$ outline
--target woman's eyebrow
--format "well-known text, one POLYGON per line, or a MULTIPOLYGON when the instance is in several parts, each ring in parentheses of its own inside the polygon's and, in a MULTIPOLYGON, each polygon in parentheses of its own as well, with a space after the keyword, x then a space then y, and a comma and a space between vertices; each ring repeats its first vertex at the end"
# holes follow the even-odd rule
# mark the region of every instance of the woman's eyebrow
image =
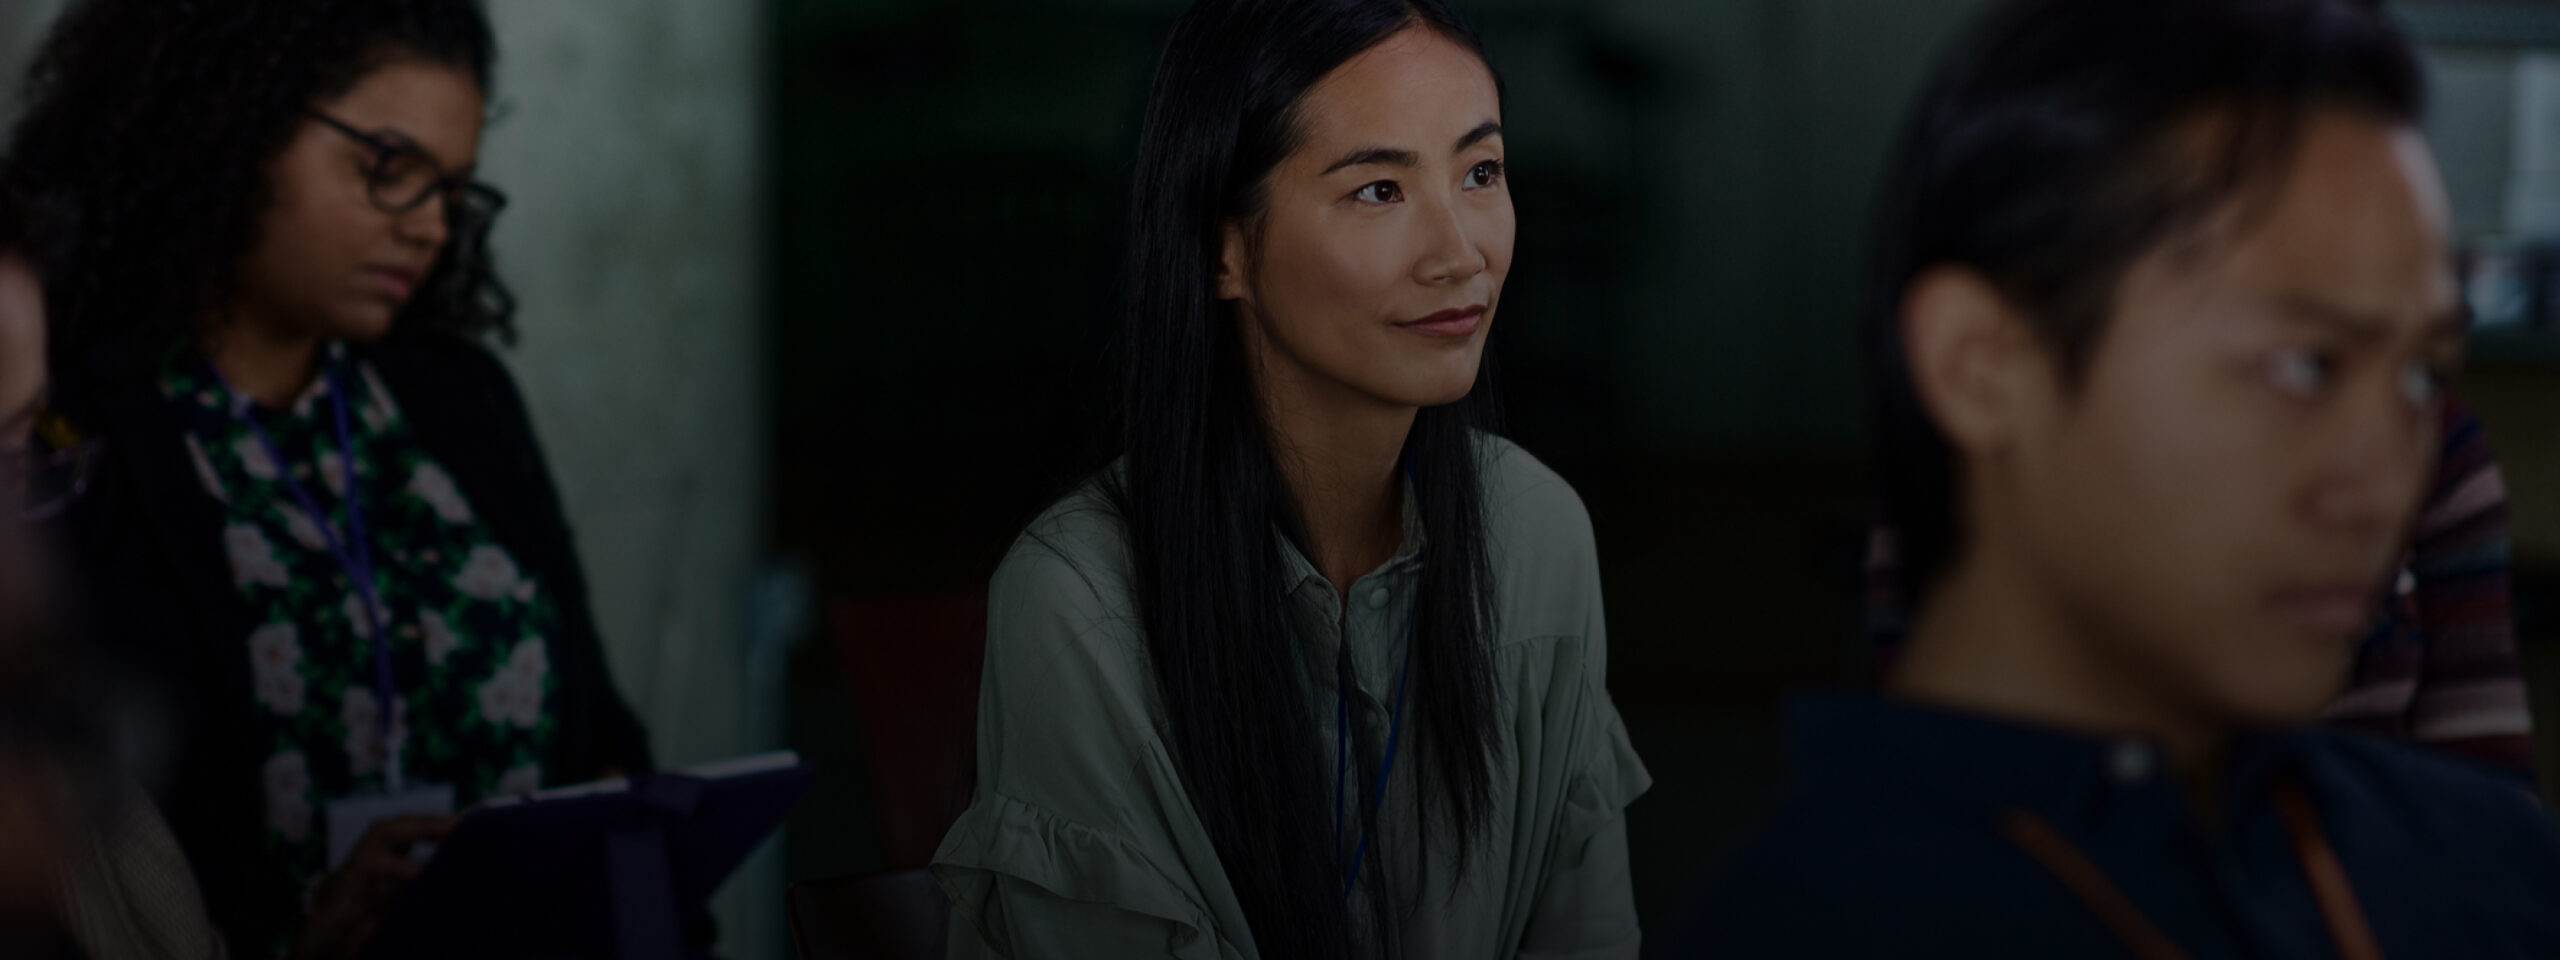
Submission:
MULTIPOLYGON (((1348 167, 1366 165, 1383 165, 1409 168, 1420 167, 1421 159, 1415 151, 1399 148, 1371 146, 1350 151, 1323 170, 1322 175, 1328 175, 1348 167)), ((1488 120, 1461 137, 1452 149, 1453 153, 1461 152, 1487 139, 1502 134, 1500 122, 1488 120)))
POLYGON ((1322 172, 1325 176, 1348 167, 1366 165, 1385 165, 1412 168, 1420 166, 1420 157, 1414 151, 1396 148, 1380 147, 1364 147, 1352 151, 1334 162, 1322 172))

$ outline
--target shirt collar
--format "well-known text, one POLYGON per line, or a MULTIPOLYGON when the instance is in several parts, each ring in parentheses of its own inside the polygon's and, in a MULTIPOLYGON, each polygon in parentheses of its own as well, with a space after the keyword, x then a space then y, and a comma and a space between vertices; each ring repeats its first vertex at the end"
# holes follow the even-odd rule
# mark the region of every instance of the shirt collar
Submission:
MULTIPOLYGON (((1831 694, 1798 698, 1789 708, 1790 758, 1799 788, 1829 795, 1897 796, 1916 786, 1957 806, 1991 810, 2017 807, 2069 831, 2085 826, 2099 813, 2138 793, 2172 802, 2178 812, 2186 809, 2156 740, 2088 734, 1956 709, 1867 695, 1831 694)), ((2273 776, 2297 764, 2314 735, 2308 728, 2286 728, 2240 736, 2229 751, 2224 802, 2235 807, 2259 802, 2273 776)))
MULTIPOLYGON (((1397 569, 1416 562, 1427 542, 1427 535, 1418 507, 1417 499, 1411 479, 1407 477, 1402 481, 1400 545, 1398 549, 1385 564, 1371 574, 1397 569)), ((1275 524, 1273 531, 1285 577, 1284 594, 1294 592, 1307 586, 1312 582, 1329 585, 1329 581, 1286 532, 1275 524)))
MULTIPOLYGON (((197 350, 185 350, 172 356, 162 382, 163 393, 193 408, 228 417, 259 410, 248 397, 231 395, 209 359, 197 350)), ((347 349, 342 341, 329 341, 322 346, 323 374, 313 378, 287 408, 286 414, 296 419, 309 419, 332 388, 332 378, 324 372, 329 368, 346 369, 347 349)))

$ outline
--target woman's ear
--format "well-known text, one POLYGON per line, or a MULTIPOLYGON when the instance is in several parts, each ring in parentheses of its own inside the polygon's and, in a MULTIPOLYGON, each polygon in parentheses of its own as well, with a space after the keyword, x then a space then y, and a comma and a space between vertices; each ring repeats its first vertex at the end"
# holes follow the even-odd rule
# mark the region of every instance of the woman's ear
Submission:
POLYGON ((1250 274, 1251 246, 1244 225, 1236 221, 1229 221, 1220 227, 1221 249, 1216 268, 1216 294, 1219 300, 1240 301, 1247 299, 1252 286, 1250 274))

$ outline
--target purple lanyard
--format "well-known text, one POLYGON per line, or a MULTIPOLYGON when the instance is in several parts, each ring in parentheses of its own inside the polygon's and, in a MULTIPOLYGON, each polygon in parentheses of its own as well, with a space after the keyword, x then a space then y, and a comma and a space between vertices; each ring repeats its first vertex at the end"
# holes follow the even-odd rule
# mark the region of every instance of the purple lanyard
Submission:
MULTIPOLYGON (((1345 874, 1343 896, 1346 901, 1355 888, 1371 838, 1376 819, 1383 808, 1383 799, 1399 746, 1402 712, 1414 643, 1416 621, 1420 601, 1417 597, 1409 609, 1403 662, 1399 669, 1388 737, 1375 780, 1369 813, 1345 874)), ((1347 691, 1337 685, 1337 736, 1336 793, 1333 811, 1335 853, 1339 858, 1342 848, 1342 826, 1346 784, 1350 770, 1347 691)), ((1415 473, 1411 460, 1407 458, 1401 466, 1409 491, 1414 483, 1415 473)))
POLYGON ((341 538, 309 489, 296 479, 280 446, 250 411, 251 401, 235 390, 209 362, 207 366, 229 396, 231 414, 250 429, 277 470, 277 478, 319 530, 330 551, 366 605, 363 614, 372 640, 378 724, 384 745, 386 782, 391 793, 405 790, 399 743, 395 730, 397 684, 390 651, 390 617, 380 599, 361 505, 345 384, 335 355, 324 362, 336 442, 341 458, 345 489, 345 538, 341 538))
MULTIPOLYGON (((1345 877, 1344 898, 1348 898, 1354 889, 1368 849, 1375 821, 1383 807, 1384 794, 1399 746, 1402 710, 1413 645, 1413 619, 1409 612, 1404 661, 1399 670, 1388 738, 1375 781, 1368 821, 1364 825, 1345 877)), ((1334 816, 1335 850, 1339 857, 1342 845, 1342 820, 1347 774, 1349 770, 1347 692, 1337 687, 1337 772, 1334 816)))

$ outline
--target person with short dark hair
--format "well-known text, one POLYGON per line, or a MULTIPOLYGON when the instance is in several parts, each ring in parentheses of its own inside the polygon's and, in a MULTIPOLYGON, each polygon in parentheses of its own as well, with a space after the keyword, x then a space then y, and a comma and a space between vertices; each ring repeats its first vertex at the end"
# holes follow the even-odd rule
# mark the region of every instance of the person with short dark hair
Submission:
MULTIPOLYGON (((2441 450, 2394 586, 2380 599, 2344 688, 2323 713, 2322 721, 2350 730, 2416 743, 2476 762, 2530 787, 2538 783, 2526 686, 2510 603, 2509 506, 2504 479, 2481 419, 2456 397, 2442 408, 2441 450)), ((1909 616, 1896 539, 1890 529, 1878 528, 1871 541, 1866 574, 1868 633, 1881 675, 1888 671, 1901 646, 1909 616)))
POLYGON ((1912 112, 1880 197, 1868 332, 1880 417, 1883 520, 1898 529, 1916 603, 1907 647, 1882 695, 1816 696, 1790 711, 1792 780, 1777 812, 1720 867, 1687 933, 1692 955, 1842 957, 2560 957, 2560 826, 2514 782, 2430 751, 2312 724, 2342 685, 2378 599, 2391 585, 2442 445, 2443 384, 2464 340, 2443 187, 2420 131, 2424 78, 2408 42, 2372 9, 2339 0, 2004 0, 1943 61, 1912 112))

